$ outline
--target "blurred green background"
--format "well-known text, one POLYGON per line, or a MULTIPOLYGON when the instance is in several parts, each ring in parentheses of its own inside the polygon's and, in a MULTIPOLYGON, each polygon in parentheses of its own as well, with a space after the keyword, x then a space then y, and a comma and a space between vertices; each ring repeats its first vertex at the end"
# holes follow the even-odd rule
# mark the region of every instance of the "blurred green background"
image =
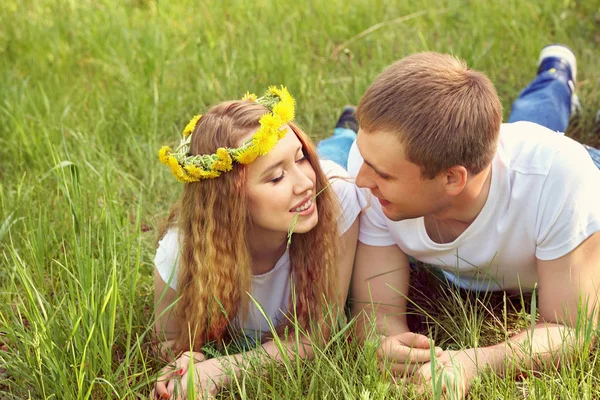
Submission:
POLYGON ((0 3, 0 339, 0 390, 17 398, 44 398, 60 392, 57 398, 137 397, 147 392, 156 366, 145 335, 152 313, 152 260, 158 227, 182 188, 157 161, 157 149, 164 144, 173 144, 190 117, 223 100, 238 98, 247 91, 260 93, 270 84, 285 84, 297 100, 297 121, 315 140, 329 134, 344 104, 356 104, 369 84, 386 65, 413 52, 428 50, 451 53, 465 59, 471 68, 485 72, 496 85, 503 103, 505 118, 520 90, 535 76, 538 53, 544 45, 558 42, 570 46, 578 57, 577 89, 583 105, 582 116, 569 128, 570 135, 589 144, 600 145, 599 135, 592 135, 593 116, 600 107, 600 4, 599 0, 473 1, 384 0, 328 1, 177 1, 5 0, 0 3))

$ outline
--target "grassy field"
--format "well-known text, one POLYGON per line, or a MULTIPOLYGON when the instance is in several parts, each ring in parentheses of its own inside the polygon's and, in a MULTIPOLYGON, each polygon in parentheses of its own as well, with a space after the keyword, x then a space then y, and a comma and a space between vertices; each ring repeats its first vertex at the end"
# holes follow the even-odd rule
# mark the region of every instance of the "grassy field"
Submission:
MULTIPOLYGON (((152 265, 157 229, 182 188, 157 161, 157 148, 174 141, 191 116, 222 100, 240 97, 246 91, 260 92, 269 84, 286 84, 298 102, 298 122, 316 139, 328 134, 344 104, 357 103, 366 87, 387 64, 416 51, 431 50, 454 53, 491 77, 501 94, 506 118, 512 101, 533 76, 540 47, 553 42, 567 43, 579 57, 578 91, 585 109, 569 132, 574 138, 600 146, 600 138, 590 136, 593 116, 600 105, 600 3, 596 0, 481 1, 375 0, 295 2, 288 0, 158 2, 147 0, 101 1, 79 0, 3 0, 0 7, 0 399, 30 399, 147 398, 160 364, 149 344, 153 308, 152 265)), ((224 398, 421 398, 408 383, 396 385, 378 371, 373 344, 362 347, 347 342, 343 331, 312 361, 269 366, 267 377, 252 371, 219 394, 224 398)), ((429 316, 418 321, 421 327, 432 331, 439 344, 453 348, 493 343, 518 329, 529 326, 536 301, 505 303, 503 296, 473 296, 446 290, 435 299, 416 294, 429 316)), ((552 366, 516 379, 485 374, 472 390, 471 398, 600 398, 598 353, 586 347, 558 371, 552 366)))

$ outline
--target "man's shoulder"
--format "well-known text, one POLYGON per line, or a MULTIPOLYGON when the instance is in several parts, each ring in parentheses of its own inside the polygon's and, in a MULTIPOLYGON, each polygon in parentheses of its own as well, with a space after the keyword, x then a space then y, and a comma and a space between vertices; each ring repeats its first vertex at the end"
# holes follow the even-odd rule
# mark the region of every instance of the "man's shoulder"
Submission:
POLYGON ((559 169, 569 169, 572 164, 580 161, 588 155, 582 145, 558 132, 553 131, 543 126, 530 122, 522 121, 514 123, 502 124, 499 143, 496 157, 501 165, 515 173, 526 175, 539 175, 546 176, 559 169))

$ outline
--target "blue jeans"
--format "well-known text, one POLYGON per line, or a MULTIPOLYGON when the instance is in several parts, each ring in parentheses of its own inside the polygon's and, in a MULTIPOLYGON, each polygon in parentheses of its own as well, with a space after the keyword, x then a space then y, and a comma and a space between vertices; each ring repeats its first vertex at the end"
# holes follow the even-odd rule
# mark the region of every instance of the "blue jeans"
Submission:
MULTIPOLYGON (((571 111, 571 90, 565 77, 557 73, 544 72, 540 74, 522 91, 512 107, 508 122, 525 121, 534 122, 558 132, 565 132, 569 122, 571 111)), ((356 132, 346 128, 336 128, 331 136, 318 143, 317 149, 322 159, 332 160, 347 169, 347 161, 350 148, 356 137, 356 132)), ((600 169, 600 150, 584 145, 596 165, 600 169)))
MULTIPOLYGON (((508 122, 527 121, 534 122, 553 130, 564 134, 567 128, 571 114, 571 103, 572 95, 571 90, 568 84, 568 78, 558 73, 553 73, 547 71, 538 75, 520 94, 513 104, 510 116, 508 122)), ((583 144, 596 166, 600 169, 600 150, 583 144)))
POLYGON ((347 170, 347 163, 350 149, 357 136, 357 132, 351 129, 336 127, 333 132, 333 135, 321 141, 317 144, 317 149, 321 159, 331 160, 342 166, 347 170))

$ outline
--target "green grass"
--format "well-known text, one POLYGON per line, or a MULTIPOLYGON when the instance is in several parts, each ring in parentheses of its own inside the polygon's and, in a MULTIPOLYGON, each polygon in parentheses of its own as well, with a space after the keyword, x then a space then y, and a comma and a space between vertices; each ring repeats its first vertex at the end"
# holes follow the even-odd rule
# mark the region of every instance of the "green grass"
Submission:
MULTIPOLYGON (((294 2, 290 0, 156 2, 147 0, 108 1, 36 0, 0 2, 0 328, 0 399, 146 398, 160 364, 152 350, 148 337, 153 312, 152 262, 157 229, 182 188, 157 161, 157 148, 173 141, 191 116, 220 101, 239 97, 247 91, 261 92, 269 84, 286 84, 298 101, 298 121, 315 140, 328 134, 344 104, 357 103, 364 90, 384 66, 415 51, 430 50, 455 53, 492 78, 501 96, 506 116, 520 89, 533 77, 540 47, 551 42, 568 43, 579 57, 578 90, 584 106, 583 116, 570 129, 571 136, 599 146, 600 138, 591 136, 592 117, 600 105, 600 40, 597 28, 600 15, 597 1, 438 1, 378 0, 294 2)), ((373 343, 361 348, 341 334, 314 361, 267 367, 267 377, 252 371, 220 394, 225 398, 341 398, 380 399, 402 396, 420 398, 411 388, 396 387, 377 368, 373 343)), ((451 291, 419 321, 421 329, 432 331, 438 342, 452 348, 493 343, 528 323, 530 308, 517 302, 513 310, 501 300, 490 306, 487 299, 464 298, 451 291)), ((473 389, 472 398, 599 398, 597 353, 585 348, 561 370, 546 369, 521 380, 484 375, 473 389)), ((427 295, 418 302, 426 309, 427 295)))

